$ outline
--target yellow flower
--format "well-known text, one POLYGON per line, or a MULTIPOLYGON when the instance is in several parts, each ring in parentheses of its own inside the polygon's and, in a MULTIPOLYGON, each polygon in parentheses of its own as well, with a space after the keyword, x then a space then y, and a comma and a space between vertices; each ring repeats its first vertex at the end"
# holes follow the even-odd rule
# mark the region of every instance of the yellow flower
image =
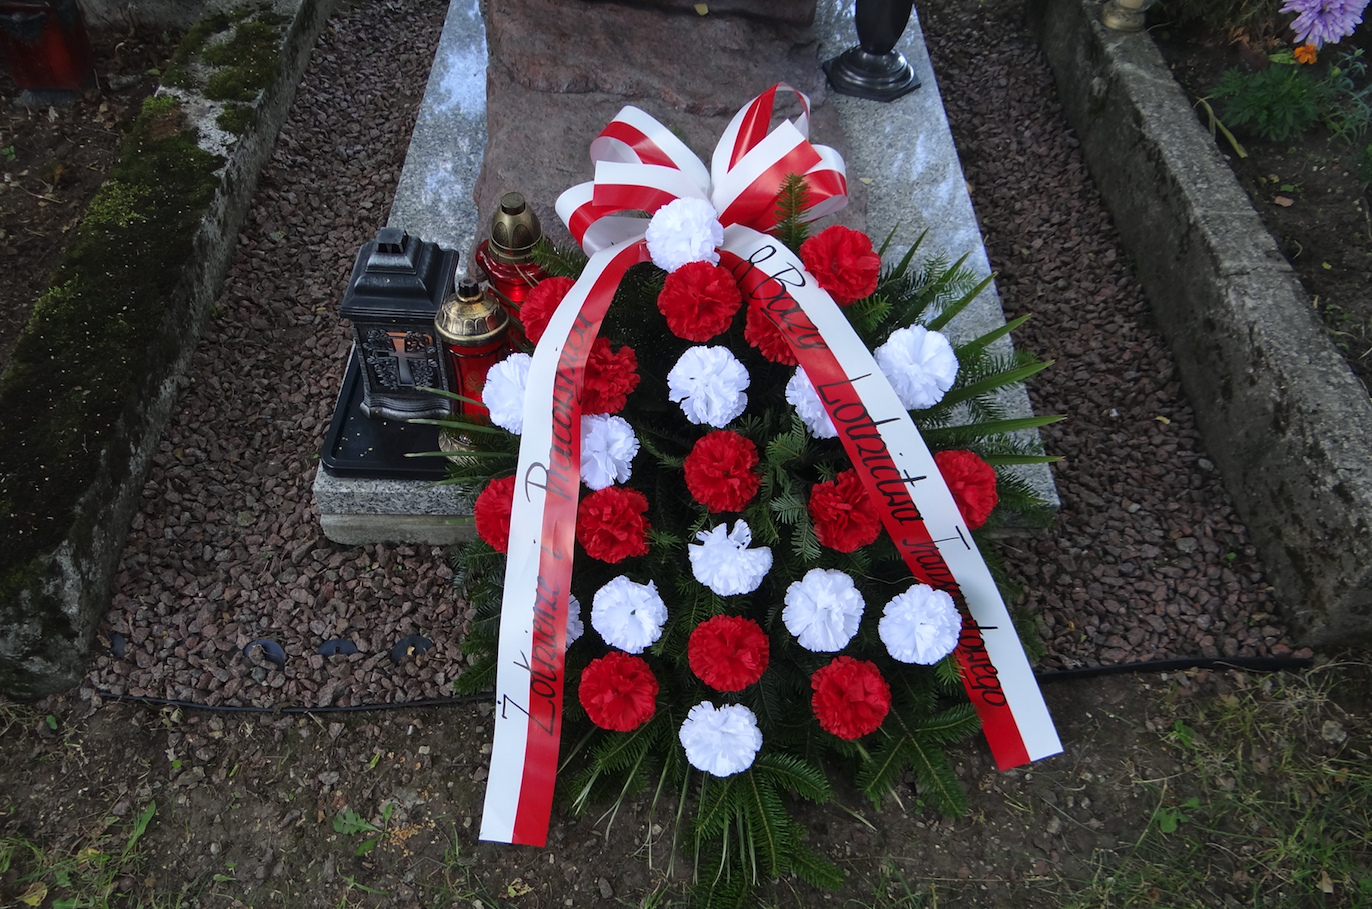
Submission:
POLYGON ((1317 52, 1316 47, 1312 44, 1306 44, 1295 48, 1293 53, 1295 58, 1298 63, 1307 64, 1312 64, 1316 62, 1317 56, 1317 52))

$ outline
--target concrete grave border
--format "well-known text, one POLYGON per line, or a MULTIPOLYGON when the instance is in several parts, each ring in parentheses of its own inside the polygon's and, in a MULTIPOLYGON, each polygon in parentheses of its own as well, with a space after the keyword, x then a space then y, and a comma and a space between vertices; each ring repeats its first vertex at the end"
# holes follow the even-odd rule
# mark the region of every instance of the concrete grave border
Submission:
POLYGON ((1302 288, 1147 34, 1116 33, 1098 23, 1098 0, 1028 0, 1029 18, 1053 70, 1067 117, 1175 357, 1207 447, 1257 545, 1286 616, 1303 644, 1346 645, 1372 637, 1372 401, 1326 336, 1302 288))
MULTIPOLYGON (((150 364, 143 380, 125 391, 126 405, 103 450, 88 454, 99 466, 69 513, 53 516, 66 525, 62 541, 24 566, 7 566, 7 570, 24 570, 24 584, 9 600, 0 602, 0 691, 17 698, 31 698, 68 689, 82 678, 98 624, 108 607, 110 586, 137 503, 205 321, 226 275, 237 235, 257 186, 258 174, 271 152, 317 38, 337 0, 274 0, 274 10, 290 19, 281 29, 277 77, 255 102, 254 128, 230 143, 214 123, 219 106, 182 91, 173 92, 201 134, 200 145, 224 157, 219 186, 194 240, 194 253, 185 264, 158 332, 176 350, 166 362, 150 364)), ((212 13, 217 4, 201 4, 195 8, 212 13)))

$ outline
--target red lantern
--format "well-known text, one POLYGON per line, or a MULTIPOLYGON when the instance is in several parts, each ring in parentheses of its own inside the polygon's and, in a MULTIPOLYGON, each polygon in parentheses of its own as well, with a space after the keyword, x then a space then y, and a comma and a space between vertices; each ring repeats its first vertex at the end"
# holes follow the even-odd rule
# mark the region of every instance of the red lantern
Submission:
POLYGON ((16 85, 23 90, 46 91, 77 91, 87 84, 93 72, 93 56, 83 17, 76 0, 0 0, 0 45, 16 85))
MULTIPOLYGON (((445 348, 445 362, 449 375, 449 387, 456 393, 479 402, 489 369, 510 353, 508 333, 511 323, 509 314, 473 279, 465 277, 459 280, 455 293, 444 301, 435 319, 435 328, 445 348)), ((479 404, 454 401, 451 407, 454 413, 484 421, 489 420, 489 411, 479 404)))
MULTIPOLYGON (((475 261, 488 277, 493 292, 510 314, 518 319, 521 305, 531 288, 548 276, 534 261, 533 249, 543 236, 539 220, 520 192, 509 192, 502 196, 499 208, 492 220, 489 239, 481 242, 475 254, 475 261)), ((511 326, 512 344, 521 347, 526 339, 518 326, 511 326)))

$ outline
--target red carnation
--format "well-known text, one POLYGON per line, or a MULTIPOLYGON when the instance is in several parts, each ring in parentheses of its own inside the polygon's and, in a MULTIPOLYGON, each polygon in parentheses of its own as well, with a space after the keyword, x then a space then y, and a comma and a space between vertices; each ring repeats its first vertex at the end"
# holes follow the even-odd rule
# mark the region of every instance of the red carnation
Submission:
POLYGON ((628 394, 632 393, 639 383, 640 377, 637 372, 637 362, 634 350, 627 346, 621 347, 618 352, 612 354, 609 340, 598 337, 593 344, 588 357, 583 380, 582 412, 587 415, 617 413, 625 407, 628 394))
POLYGON ((812 488, 809 503, 809 512, 819 542, 825 546, 847 554, 872 543, 878 538, 882 525, 877 512, 855 470, 843 470, 832 483, 818 483, 812 488))
POLYGON ((747 309, 745 321, 744 336, 745 341, 755 348, 769 361, 783 365, 792 366, 798 365, 799 361, 791 347, 779 328, 763 313, 761 305, 754 301, 750 303, 747 309))
POLYGON ((938 451, 934 457, 941 474, 951 492, 963 519, 970 530, 983 526, 999 500, 996 488, 996 474, 994 468, 973 452, 962 450, 938 451))
POLYGON ((710 433, 697 441, 684 463, 686 485, 693 498, 713 512, 740 511, 757 494, 761 480, 754 471, 759 461, 755 444, 733 431, 719 430, 710 433))
POLYGON ((519 318, 530 341, 537 345, 558 306, 575 283, 572 279, 564 277, 553 277, 542 280, 531 289, 519 308, 519 318))
POLYGON ((876 731, 889 711, 891 703, 890 688, 874 663, 839 655, 831 662, 814 673, 811 680, 813 691, 812 708, 823 730, 850 741, 876 731))
POLYGON ((644 658, 617 651, 612 651, 586 665, 580 677, 579 698, 591 721, 601 728, 623 732, 632 731, 654 715, 659 684, 644 658))
POLYGON ((758 681, 769 663, 769 640, 756 621, 742 617, 719 615, 700 623, 690 635, 688 642, 688 661, 693 672, 709 686, 720 691, 738 691, 758 681))
POLYGON ((839 305, 845 306, 870 295, 877 287, 881 264, 880 257, 875 253, 870 239, 864 234, 841 225, 833 225, 802 243, 800 256, 806 268, 815 278, 820 287, 829 293, 839 305))
POLYGON ((504 553, 508 551, 508 543, 512 505, 516 478, 510 476, 492 480, 478 496, 474 504, 475 527, 480 538, 497 551, 504 553))
POLYGON ((703 260, 688 263, 668 274, 657 300, 659 309, 666 319, 669 329, 680 338, 696 342, 709 340, 727 329, 742 301, 742 296, 730 272, 722 267, 703 260))
POLYGON ((576 538, 591 557, 613 564, 631 556, 645 555, 648 550, 647 533, 650 526, 644 515, 648 507, 646 496, 637 490, 620 486, 611 486, 591 493, 581 500, 577 509, 576 538))

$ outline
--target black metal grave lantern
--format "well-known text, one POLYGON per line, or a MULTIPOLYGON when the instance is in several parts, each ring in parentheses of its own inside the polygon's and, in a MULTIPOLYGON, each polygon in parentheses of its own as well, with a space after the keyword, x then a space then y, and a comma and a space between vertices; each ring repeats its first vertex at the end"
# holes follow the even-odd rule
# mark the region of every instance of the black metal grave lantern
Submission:
POLYGON ((353 337, 363 383, 361 411, 369 417, 396 420, 441 417, 448 413, 447 400, 421 388, 449 389, 442 363, 443 351, 435 332, 434 319, 439 307, 452 288, 459 253, 409 235, 399 228, 386 227, 359 252, 339 314, 352 322, 353 337))

